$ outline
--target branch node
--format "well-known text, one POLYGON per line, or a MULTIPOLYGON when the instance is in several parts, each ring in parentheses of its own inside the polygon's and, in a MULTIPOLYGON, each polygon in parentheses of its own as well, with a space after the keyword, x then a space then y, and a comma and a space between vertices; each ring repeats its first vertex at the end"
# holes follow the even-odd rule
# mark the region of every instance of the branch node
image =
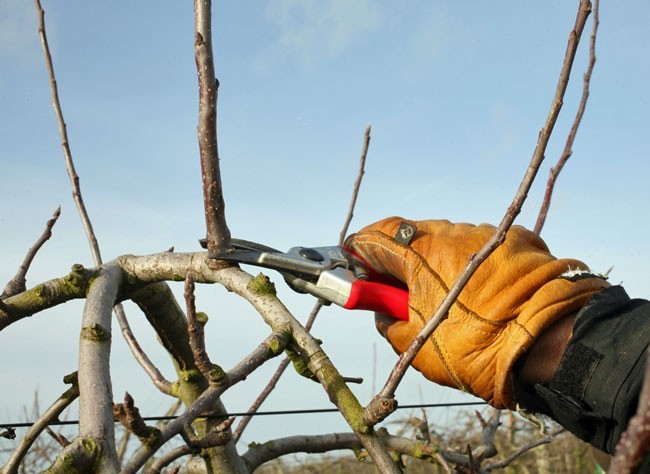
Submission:
POLYGON ((363 411, 363 419, 368 425, 373 426, 381 422, 396 410, 398 406, 397 400, 393 398, 386 398, 377 394, 363 411))
POLYGON ((141 442, 148 446, 154 444, 160 437, 161 433, 158 428, 147 426, 140 414, 139 409, 134 405, 134 401, 130 394, 126 391, 124 399, 124 403, 115 404, 113 408, 113 412, 115 419, 121 423, 128 431, 138 437, 141 442))

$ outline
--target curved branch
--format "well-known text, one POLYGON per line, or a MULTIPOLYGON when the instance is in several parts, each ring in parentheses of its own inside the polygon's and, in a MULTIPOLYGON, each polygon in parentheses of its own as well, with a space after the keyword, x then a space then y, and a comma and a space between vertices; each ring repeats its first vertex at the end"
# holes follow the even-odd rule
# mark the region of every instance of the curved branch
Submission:
POLYGON ((121 267, 128 273, 130 282, 148 283, 164 279, 183 281, 188 271, 192 273, 196 282, 217 282, 244 298, 252 304, 267 324, 277 332, 285 332, 291 334, 296 346, 303 352, 302 357, 309 362, 309 369, 315 374, 333 402, 359 437, 374 460, 387 472, 397 472, 397 468, 384 449, 372 429, 367 426, 362 417, 362 409, 357 399, 347 386, 336 368, 325 354, 317 340, 307 332, 304 328, 275 296, 266 291, 255 291, 256 285, 250 285, 252 277, 236 267, 226 267, 216 271, 213 267, 213 263, 203 252, 193 254, 160 254, 144 257, 123 256, 119 259, 121 267))

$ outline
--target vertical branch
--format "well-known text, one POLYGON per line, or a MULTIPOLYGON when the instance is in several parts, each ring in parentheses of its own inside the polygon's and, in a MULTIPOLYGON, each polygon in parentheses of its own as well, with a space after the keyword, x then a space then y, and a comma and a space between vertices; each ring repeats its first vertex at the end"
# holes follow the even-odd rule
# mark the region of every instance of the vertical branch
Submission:
POLYGON ((366 415, 376 421, 376 412, 386 413, 386 410, 395 409, 395 404, 390 402, 394 397, 395 391, 415 356, 437 327, 446 317, 451 306, 476 270, 503 241, 508 230, 519 213, 542 162, 547 145, 563 103, 563 98, 568 84, 573 63, 580 38, 591 9, 590 0, 581 0, 574 27, 570 34, 560 75, 555 93, 546 121, 539 135, 537 144, 530 162, 514 198, 495 233, 479 252, 472 257, 434 314, 427 322, 405 351, 401 354, 386 383, 380 392, 371 402, 366 410, 366 415))
MULTIPOLYGON (((44 11, 39 0, 34 0, 38 16, 38 30, 41 41, 51 88, 52 103, 54 108, 62 144, 66 167, 71 182, 73 193, 73 198, 78 210, 89 243, 94 263, 97 267, 103 263, 98 243, 82 197, 79 178, 76 173, 68 139, 67 131, 58 94, 58 89, 45 28, 44 11)), ((169 393, 170 385, 140 347, 131 330, 122 305, 117 303, 114 310, 123 335, 133 355, 158 388, 165 393, 169 393)))
POLYGON ((371 125, 368 125, 365 131, 364 138, 364 143, 360 160, 360 165, 357 177, 354 186, 348 213, 340 234, 338 244, 342 245, 348 231, 350 223, 353 217, 355 207, 362 180, 365 170, 365 163, 370 140, 371 125))
POLYGON ((194 4, 195 12, 195 57, 198 76, 199 92, 199 103, 198 136, 201 164, 208 251, 213 252, 230 249, 230 232, 225 221, 225 207, 220 174, 217 135, 217 100, 219 83, 215 76, 212 46, 211 17, 211 0, 195 0, 194 4))
POLYGON ((100 270, 99 274, 89 290, 84 310, 79 352, 79 369, 78 373, 79 389, 81 396, 79 402, 79 433, 82 438, 94 440, 101 454, 99 472, 115 472, 118 468, 117 453, 115 444, 112 389, 110 373, 111 321, 112 310, 122 278, 122 272, 116 264, 108 264, 100 270))
POLYGON ((39 0, 34 0, 38 16, 38 30, 46 63, 46 67, 49 75, 52 100, 52 104, 55 112, 60 136, 62 141, 62 146, 67 172, 72 185, 73 197, 82 221, 90 246, 93 259, 96 265, 101 264, 101 256, 97 240, 82 197, 79 179, 74 166, 67 133, 67 129, 62 110, 58 94, 58 88, 48 42, 45 29, 44 15, 44 11, 39 0))
POLYGON ((588 66, 583 78, 583 90, 581 100, 574 121, 567 138, 563 152, 555 167, 551 168, 545 193, 536 224, 533 231, 537 234, 540 234, 546 219, 556 181, 564 166, 571 156, 573 144, 585 110, 589 95, 590 83, 592 74, 596 61, 595 49, 596 39, 599 23, 599 0, 595 0, 593 11, 593 26, 590 39, 589 60, 588 66))

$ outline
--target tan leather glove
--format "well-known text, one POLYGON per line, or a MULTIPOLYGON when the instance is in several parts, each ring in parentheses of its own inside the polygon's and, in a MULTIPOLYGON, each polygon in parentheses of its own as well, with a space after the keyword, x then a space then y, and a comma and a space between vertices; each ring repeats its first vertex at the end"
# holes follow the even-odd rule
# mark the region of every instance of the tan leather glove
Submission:
MULTIPOLYGON (((529 349, 544 330, 557 320, 581 308, 593 294, 610 285, 602 278, 592 274, 582 262, 570 259, 556 259, 537 235, 519 226, 512 226, 504 243, 479 267, 450 310, 448 318, 443 321, 415 358, 412 365, 430 380, 474 394, 496 407, 514 409, 516 405, 512 384, 512 373, 515 362, 529 349)), ((346 240, 345 246, 359 255, 379 273, 393 276, 407 285, 409 292, 409 321, 398 321, 379 314, 376 318, 377 328, 398 353, 402 353, 434 312, 473 254, 477 252, 495 232, 495 227, 488 225, 453 224, 448 221, 435 220, 415 222, 392 217, 366 227, 346 240), (409 244, 404 244, 394 240, 401 222, 415 225, 418 229, 409 244)))

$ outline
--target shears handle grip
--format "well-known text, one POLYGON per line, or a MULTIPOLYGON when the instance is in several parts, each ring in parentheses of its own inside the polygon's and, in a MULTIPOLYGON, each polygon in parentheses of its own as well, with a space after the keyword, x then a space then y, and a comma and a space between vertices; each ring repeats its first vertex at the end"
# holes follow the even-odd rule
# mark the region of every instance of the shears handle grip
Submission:
POLYGON ((408 321, 408 298, 409 294, 407 290, 386 284, 364 280, 356 280, 352 285, 350 296, 344 306, 347 309, 356 309, 369 310, 389 315, 398 320, 408 321))

